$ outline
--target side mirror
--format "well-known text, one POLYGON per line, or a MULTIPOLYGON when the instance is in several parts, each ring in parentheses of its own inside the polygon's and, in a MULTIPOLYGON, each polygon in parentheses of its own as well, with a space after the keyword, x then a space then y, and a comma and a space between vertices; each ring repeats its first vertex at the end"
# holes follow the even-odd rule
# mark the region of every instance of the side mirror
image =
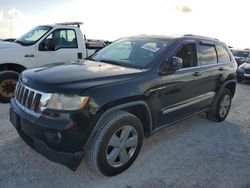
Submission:
POLYGON ((38 48, 39 48, 40 51, 55 51, 55 45, 53 39, 46 39, 40 43, 38 48))
POLYGON ((183 64, 183 62, 181 58, 173 56, 169 61, 170 67, 175 70, 177 70, 181 68, 182 68, 183 64))
POLYGON ((176 71, 177 70, 182 68, 183 64, 182 58, 181 58, 174 56, 171 58, 167 59, 165 63, 164 63, 160 69, 161 70, 160 73, 164 75, 165 74, 170 74, 176 71))

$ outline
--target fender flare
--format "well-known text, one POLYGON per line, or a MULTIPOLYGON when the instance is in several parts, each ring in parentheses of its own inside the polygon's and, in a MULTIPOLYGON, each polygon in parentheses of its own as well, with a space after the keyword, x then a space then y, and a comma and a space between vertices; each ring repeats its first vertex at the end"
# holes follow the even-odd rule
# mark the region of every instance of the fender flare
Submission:
POLYGON ((104 112, 100 117, 95 124, 95 125, 88 139, 86 145, 85 143, 84 151, 89 146, 91 142, 95 137, 96 133, 97 135, 98 130, 102 128, 100 122, 110 114, 118 110, 120 110, 124 108, 130 107, 138 105, 140 105, 144 106, 147 111, 147 112, 149 116, 149 136, 152 132, 152 116, 149 108, 146 102, 144 101, 132 101, 134 102, 130 102, 122 104, 112 107, 104 112))
POLYGON ((28 68, 20 64, 16 63, 1 63, 0 66, 0 72, 5 71, 14 71, 20 73, 28 68))
POLYGON ((216 105, 218 101, 218 100, 222 93, 225 88, 228 88, 226 86, 231 83, 234 83, 236 87, 236 81, 234 80, 229 80, 225 82, 219 87, 219 91, 215 94, 217 95, 215 96, 213 101, 211 105, 211 108, 214 108, 216 105))

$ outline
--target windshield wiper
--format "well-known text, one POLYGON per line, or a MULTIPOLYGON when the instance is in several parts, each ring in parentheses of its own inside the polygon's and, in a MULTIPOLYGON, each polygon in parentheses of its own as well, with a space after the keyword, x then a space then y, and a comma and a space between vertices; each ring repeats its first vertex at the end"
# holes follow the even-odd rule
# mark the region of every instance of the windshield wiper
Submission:
POLYGON ((101 62, 108 63, 116 65, 124 65, 116 61, 107 59, 100 59, 99 61, 101 62))
POLYGON ((25 45, 25 43, 21 41, 17 40, 16 40, 13 42, 20 44, 21 45, 25 45))

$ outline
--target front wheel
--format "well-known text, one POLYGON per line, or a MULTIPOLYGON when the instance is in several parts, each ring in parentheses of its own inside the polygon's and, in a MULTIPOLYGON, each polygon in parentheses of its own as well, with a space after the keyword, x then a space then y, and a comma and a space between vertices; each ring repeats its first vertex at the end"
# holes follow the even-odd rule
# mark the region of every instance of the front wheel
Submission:
POLYGON ((110 115, 104 119, 101 123, 101 129, 96 135, 91 146, 89 155, 89 159, 92 167, 103 174, 107 176, 113 176, 118 174, 126 170, 134 161, 138 155, 142 145, 143 139, 143 129, 140 120, 134 115, 124 111, 119 111, 110 115))
POLYGON ((4 72, 0 72, 0 102, 6 103, 10 101, 11 97, 13 97, 17 81, 19 77, 19 73, 18 73, 14 71, 2 71, 4 72))
POLYGON ((213 121, 219 122, 224 121, 227 116, 230 109, 231 103, 232 95, 230 90, 225 88, 219 98, 219 99, 216 104, 213 110, 207 112, 207 118, 213 121))

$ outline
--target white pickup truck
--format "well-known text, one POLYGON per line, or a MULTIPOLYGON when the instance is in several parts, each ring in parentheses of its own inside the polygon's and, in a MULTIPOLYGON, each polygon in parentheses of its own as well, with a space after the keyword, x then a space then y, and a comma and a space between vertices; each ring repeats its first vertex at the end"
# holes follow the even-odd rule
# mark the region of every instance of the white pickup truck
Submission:
POLYGON ((108 44, 104 41, 98 40, 87 40, 81 32, 80 27, 81 22, 69 22, 65 23, 61 23, 53 25, 42 25, 36 27, 13 42, 4 42, 0 41, 0 102, 8 102, 13 95, 15 88, 16 82, 18 78, 20 73, 24 70, 28 68, 32 68, 48 64, 68 61, 72 61, 85 58, 91 55, 96 51, 106 46, 108 44))

